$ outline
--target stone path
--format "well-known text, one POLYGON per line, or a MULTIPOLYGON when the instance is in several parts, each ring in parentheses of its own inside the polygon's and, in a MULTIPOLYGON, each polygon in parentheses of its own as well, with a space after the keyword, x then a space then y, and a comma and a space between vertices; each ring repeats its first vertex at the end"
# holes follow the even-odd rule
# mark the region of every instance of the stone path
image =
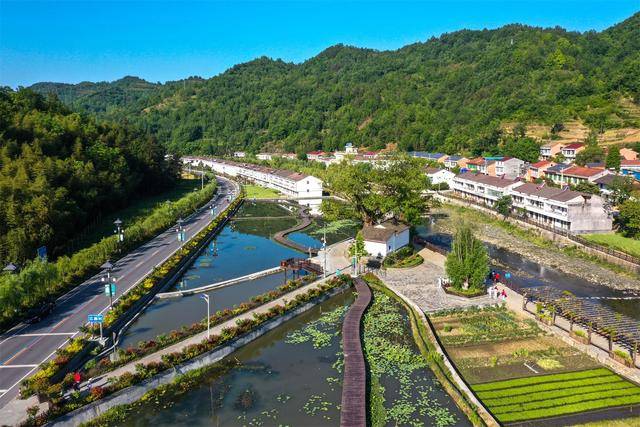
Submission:
POLYGON ((438 278, 446 276, 444 265, 444 256, 425 248, 418 253, 426 260, 421 265, 410 268, 391 268, 377 272, 384 281, 406 297, 416 303, 420 309, 427 313, 446 309, 495 304, 497 300, 493 300, 486 296, 471 298, 464 298, 446 294, 438 284, 438 278))

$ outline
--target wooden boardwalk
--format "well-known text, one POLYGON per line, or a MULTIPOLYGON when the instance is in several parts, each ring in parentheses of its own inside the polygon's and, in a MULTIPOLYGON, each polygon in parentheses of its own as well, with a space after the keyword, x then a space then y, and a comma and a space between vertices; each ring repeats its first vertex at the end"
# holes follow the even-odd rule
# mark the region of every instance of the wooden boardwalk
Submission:
POLYGON ((342 335, 344 358, 344 368, 340 426, 363 427, 367 425, 366 388, 366 367, 363 353, 360 333, 362 317, 372 298, 371 291, 364 280, 357 277, 354 281, 358 297, 347 313, 343 323, 342 335))

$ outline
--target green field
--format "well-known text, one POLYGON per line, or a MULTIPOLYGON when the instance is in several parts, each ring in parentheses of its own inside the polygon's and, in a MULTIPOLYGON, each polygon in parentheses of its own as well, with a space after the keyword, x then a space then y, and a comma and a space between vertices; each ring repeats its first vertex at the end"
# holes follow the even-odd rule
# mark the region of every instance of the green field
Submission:
POLYGON ((504 423, 559 416, 612 407, 640 404, 640 388, 605 368, 516 379, 473 385, 473 390, 499 421, 504 423))
POLYGON ((179 199, 196 188, 200 189, 200 180, 184 179, 179 179, 173 187, 165 192, 151 196, 139 198, 126 208, 121 209, 102 217, 97 223, 81 231, 78 237, 68 246, 69 253, 89 246, 114 233, 114 226, 113 222, 118 218, 123 221, 123 226, 125 227, 140 218, 148 216, 157 205, 166 201, 174 201, 179 199))
POLYGON ((272 189, 256 185, 243 185, 246 195, 246 199, 265 199, 281 197, 282 194, 272 189))
POLYGON ((616 233, 614 234, 589 234, 581 236, 590 241, 613 249, 621 251, 636 257, 640 257, 640 240, 635 239, 622 236, 621 234, 616 233))

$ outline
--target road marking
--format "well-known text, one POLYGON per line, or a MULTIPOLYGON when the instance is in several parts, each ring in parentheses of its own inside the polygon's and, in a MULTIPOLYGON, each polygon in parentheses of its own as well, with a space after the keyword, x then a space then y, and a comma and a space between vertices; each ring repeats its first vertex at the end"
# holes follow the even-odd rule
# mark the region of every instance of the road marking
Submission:
POLYGON ((54 332, 50 332, 48 333, 30 333, 14 335, 16 337, 27 337, 48 336, 71 336, 75 334, 75 332, 63 333, 59 332, 59 333, 54 332))
POLYGON ((24 365, 0 365, 0 369, 17 368, 31 368, 39 366, 40 365, 34 364, 28 364, 24 365))
MULTIPOLYGON (((36 370, 39 365, 37 365, 31 369, 15 383, 11 386, 5 391, 2 396, 11 390, 12 390, 21 383, 24 379, 30 375, 36 370)), ((60 345, 52 352, 40 362, 40 364, 44 363, 46 361, 56 354, 57 350, 61 348, 68 343, 64 342, 60 345)), ((76 334, 80 333, 79 330, 76 334)))

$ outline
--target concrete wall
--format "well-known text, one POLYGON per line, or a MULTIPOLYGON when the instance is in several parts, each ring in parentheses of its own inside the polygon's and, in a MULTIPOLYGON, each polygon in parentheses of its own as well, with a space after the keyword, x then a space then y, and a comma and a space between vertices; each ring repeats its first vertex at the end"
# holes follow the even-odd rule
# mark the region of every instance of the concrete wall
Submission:
POLYGON ((165 371, 134 386, 121 390, 98 401, 85 406, 67 414, 47 424, 53 426, 76 426, 94 419, 108 410, 116 406, 133 403, 141 398, 145 393, 158 387, 172 382, 184 373, 215 363, 247 344, 291 319, 307 311, 316 305, 346 290, 349 286, 341 286, 325 293, 316 299, 280 317, 271 320, 242 336, 233 340, 227 344, 202 355, 196 357, 180 365, 165 371))

